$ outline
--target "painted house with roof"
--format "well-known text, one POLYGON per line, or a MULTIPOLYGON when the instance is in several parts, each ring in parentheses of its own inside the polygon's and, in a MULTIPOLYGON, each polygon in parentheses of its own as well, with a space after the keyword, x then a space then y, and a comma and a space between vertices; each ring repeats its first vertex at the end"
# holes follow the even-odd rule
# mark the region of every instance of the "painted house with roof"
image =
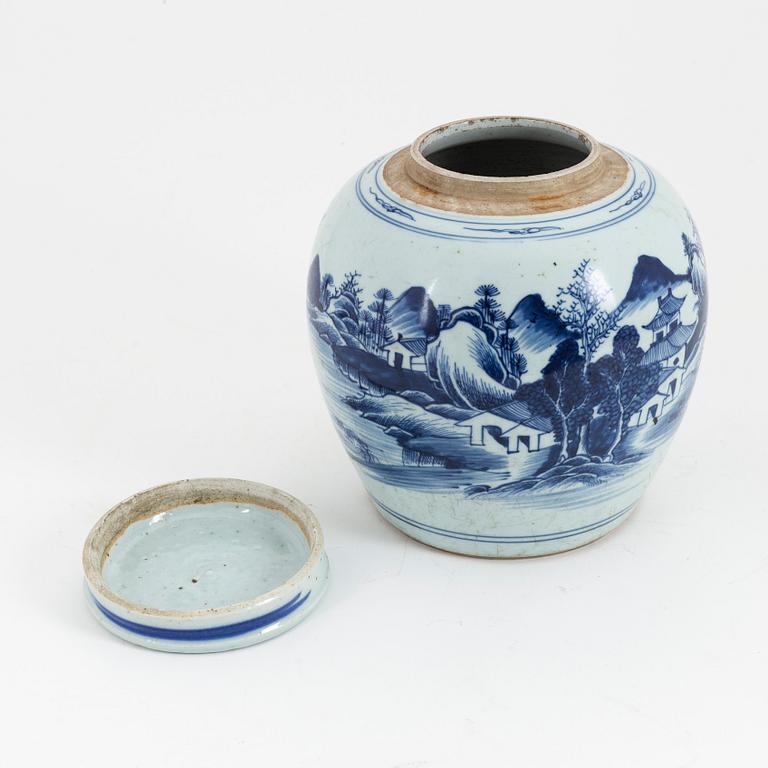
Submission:
MULTIPOLYGON (((657 298, 658 308, 652 320, 642 328, 652 333, 652 340, 640 363, 646 366, 658 364, 658 382, 655 392, 629 420, 629 427, 637 427, 656 422, 663 412, 679 396, 686 371, 687 345, 695 329, 695 323, 686 325, 681 322, 681 310, 686 300, 686 296, 678 297, 670 289, 657 298)), ((467 419, 456 422, 456 426, 467 429, 471 445, 486 446, 495 441, 505 446, 508 454, 540 451, 556 444, 551 420, 546 417, 534 414, 528 405, 520 401, 514 401, 493 409, 478 413, 467 419)))
POLYGON ((397 339, 383 346, 382 350, 386 358, 387 364, 393 368, 416 371, 426 371, 426 360, 427 342, 426 338, 403 338, 402 334, 398 334, 397 339))
POLYGON ((514 401, 491 410, 482 412, 455 424, 468 429, 471 445, 485 446, 487 440, 501 439, 506 448, 508 454, 539 451, 555 444, 551 421, 545 417, 534 415, 524 402, 514 401))
POLYGON ((663 367, 659 369, 659 381, 657 389, 653 396, 636 412, 629 418, 628 427, 642 426, 650 422, 655 423, 662 414, 664 408, 670 404, 679 394, 685 372, 684 367, 675 366, 671 367, 663 367))

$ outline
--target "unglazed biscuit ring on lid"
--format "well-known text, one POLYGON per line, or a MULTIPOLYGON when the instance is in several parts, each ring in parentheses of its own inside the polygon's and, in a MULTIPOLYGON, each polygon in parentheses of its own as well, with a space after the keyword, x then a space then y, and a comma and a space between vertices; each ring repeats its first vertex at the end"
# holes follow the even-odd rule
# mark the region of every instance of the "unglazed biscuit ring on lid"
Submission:
POLYGON ((243 647, 270 639, 293 627, 313 609, 327 588, 328 566, 320 525, 311 510, 299 500, 271 486, 234 479, 193 479, 162 485, 137 494, 114 506, 96 524, 85 541, 83 556, 88 602, 97 620, 109 631, 130 642, 157 650, 190 653, 214 652, 243 647))

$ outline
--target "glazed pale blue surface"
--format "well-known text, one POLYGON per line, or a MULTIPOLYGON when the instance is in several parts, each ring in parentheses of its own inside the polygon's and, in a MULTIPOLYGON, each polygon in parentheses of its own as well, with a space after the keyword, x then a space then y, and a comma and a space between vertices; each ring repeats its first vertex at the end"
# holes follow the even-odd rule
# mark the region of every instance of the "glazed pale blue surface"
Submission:
POLYGON ((293 576, 306 561, 309 551, 306 539, 298 526, 283 514, 256 505, 220 503, 181 506, 131 524, 111 548, 103 570, 105 582, 113 592, 132 602, 151 608, 188 611, 220 607, 248 600, 272 590, 293 576))
POLYGON ((551 553, 585 544, 618 525, 639 500, 683 415, 698 369, 706 317, 706 284, 702 249, 691 217, 671 187, 645 164, 625 154, 631 170, 623 186, 604 199, 573 210, 523 217, 470 216, 427 208, 399 197, 382 179, 385 157, 371 164, 341 190, 320 226, 308 286, 308 310, 316 362, 334 424, 378 509, 395 525, 422 541, 454 551, 487 556, 525 556, 551 553))

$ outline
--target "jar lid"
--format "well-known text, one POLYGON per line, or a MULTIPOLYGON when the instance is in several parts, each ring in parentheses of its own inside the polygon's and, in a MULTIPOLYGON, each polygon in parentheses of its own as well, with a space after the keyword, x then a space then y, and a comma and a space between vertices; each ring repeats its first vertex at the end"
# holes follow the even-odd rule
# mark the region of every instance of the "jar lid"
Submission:
POLYGON ((243 647, 275 637, 298 623, 312 610, 324 593, 329 575, 321 528, 309 507, 277 488, 242 480, 217 478, 184 480, 143 491, 117 504, 97 522, 86 539, 83 554, 87 599, 94 616, 105 628, 129 642, 157 650, 192 653, 214 652, 243 647))

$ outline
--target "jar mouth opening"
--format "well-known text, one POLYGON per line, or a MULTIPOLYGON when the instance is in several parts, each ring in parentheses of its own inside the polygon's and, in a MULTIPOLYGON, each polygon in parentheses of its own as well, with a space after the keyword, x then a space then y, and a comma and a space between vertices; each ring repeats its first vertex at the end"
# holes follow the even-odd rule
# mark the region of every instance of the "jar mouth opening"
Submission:
POLYGON ((489 179, 502 180, 541 178, 563 175, 588 163, 596 155, 596 142, 587 134, 571 126, 546 119, 518 117, 487 117, 452 122, 433 129, 419 137, 412 146, 412 152, 416 160, 432 168, 434 173, 455 178, 489 179))
POLYGON ((464 119, 444 124, 423 133, 410 145, 393 154, 384 164, 383 179, 393 192, 406 200, 439 210, 482 215, 521 216, 569 209, 586 205, 608 196, 626 182, 630 172, 629 163, 620 153, 600 143, 584 131, 566 124, 542 118, 514 116, 492 116, 464 119))

